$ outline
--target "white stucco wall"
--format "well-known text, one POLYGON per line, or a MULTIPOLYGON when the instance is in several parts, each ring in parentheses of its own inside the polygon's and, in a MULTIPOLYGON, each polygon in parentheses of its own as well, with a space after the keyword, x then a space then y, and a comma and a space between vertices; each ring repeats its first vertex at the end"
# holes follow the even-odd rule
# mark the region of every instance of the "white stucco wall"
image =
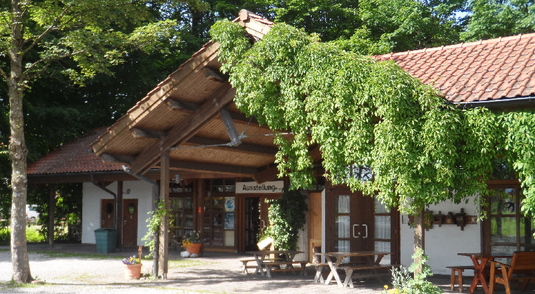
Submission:
MULTIPOLYGON (((460 256, 456 253, 465 252, 481 252, 481 222, 476 224, 465 225, 463 232, 457 225, 447 225, 443 224, 440 228, 437 224, 431 229, 425 232, 425 253, 430 257, 429 264, 434 274, 451 274, 451 270, 445 267, 449 265, 472 265, 471 261, 468 257, 460 256)), ((414 235, 414 229, 409 228, 407 216, 401 216, 401 259, 402 265, 407 267, 411 265, 412 261, 411 257, 413 253, 414 235)), ((449 202, 445 202, 438 205, 433 205, 428 208, 435 214, 441 213, 445 215, 450 212, 454 213, 460 213, 462 207, 467 215, 476 215, 476 206, 472 200, 467 204, 461 204, 457 205, 449 202)), ((470 270, 467 275, 473 274, 470 270)))
MULTIPOLYGON (((82 234, 82 243, 92 244, 96 244, 94 230, 100 228, 100 213, 101 199, 113 199, 112 195, 99 188, 91 183, 83 183, 83 189, 82 234)), ((123 199, 138 199, 138 219, 137 242, 138 246, 145 244, 141 240, 145 235, 147 231, 146 222, 148 218, 148 213, 152 208, 152 186, 146 182, 138 181, 123 182, 123 199), (129 194, 125 193, 129 190, 129 194)), ((115 182, 105 188, 117 194, 117 183, 115 182)))

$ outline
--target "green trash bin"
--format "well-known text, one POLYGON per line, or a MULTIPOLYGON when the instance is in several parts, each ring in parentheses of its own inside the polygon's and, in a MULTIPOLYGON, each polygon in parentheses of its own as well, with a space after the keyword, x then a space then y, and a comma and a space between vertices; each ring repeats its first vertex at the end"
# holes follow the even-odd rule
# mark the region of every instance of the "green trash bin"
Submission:
POLYGON ((95 235, 97 251, 99 253, 111 253, 116 251, 117 239, 117 230, 110 228, 101 228, 95 230, 95 235))

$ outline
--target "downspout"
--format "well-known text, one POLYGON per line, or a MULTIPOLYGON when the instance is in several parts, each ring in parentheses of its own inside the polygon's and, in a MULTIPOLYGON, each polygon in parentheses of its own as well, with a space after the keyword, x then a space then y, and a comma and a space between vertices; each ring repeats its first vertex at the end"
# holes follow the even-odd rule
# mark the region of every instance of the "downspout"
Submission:
MULTIPOLYGON (((99 188, 108 193, 112 195, 114 200, 115 206, 114 206, 116 211, 118 206, 117 198, 117 195, 113 192, 102 185, 102 183, 98 182, 98 183, 94 181, 94 175, 92 172, 90 175, 91 179, 91 183, 92 183, 99 188)), ((118 226, 117 211, 114 214, 114 225, 115 229, 118 229, 118 226)))
MULTIPOLYGON (((142 175, 138 174, 134 174, 129 167, 123 165, 123 170, 128 174, 133 176, 154 186, 156 190, 156 195, 157 203, 161 202, 160 201, 160 188, 159 184, 155 181, 148 178, 142 175)), ((159 257, 159 230, 155 232, 155 237, 154 235, 155 240, 154 265, 154 276, 158 278, 159 263, 158 265, 159 257)), ((156 206, 155 210, 157 210, 159 206, 156 206)), ((153 212, 156 213, 156 211, 153 212)))

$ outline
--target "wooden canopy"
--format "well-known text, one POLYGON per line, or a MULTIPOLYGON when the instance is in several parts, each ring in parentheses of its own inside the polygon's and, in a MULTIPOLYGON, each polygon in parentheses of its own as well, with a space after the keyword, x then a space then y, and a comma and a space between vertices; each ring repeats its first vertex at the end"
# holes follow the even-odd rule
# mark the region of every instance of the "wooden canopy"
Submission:
MULTIPOLYGON (((172 173, 180 173, 183 178, 232 177, 249 177, 261 182, 276 178, 278 170, 273 165, 277 149, 273 143, 273 132, 264 126, 260 126, 253 118, 248 118, 237 110, 233 102, 235 91, 228 82, 228 78, 219 71, 221 64, 218 59, 219 43, 209 42, 130 110, 91 145, 93 152, 104 161, 128 166, 132 174, 143 174, 152 168, 159 168, 160 157, 169 151, 169 168, 172 173)), ((235 21, 244 27, 251 38, 258 40, 269 31, 272 23, 244 9, 235 21)))

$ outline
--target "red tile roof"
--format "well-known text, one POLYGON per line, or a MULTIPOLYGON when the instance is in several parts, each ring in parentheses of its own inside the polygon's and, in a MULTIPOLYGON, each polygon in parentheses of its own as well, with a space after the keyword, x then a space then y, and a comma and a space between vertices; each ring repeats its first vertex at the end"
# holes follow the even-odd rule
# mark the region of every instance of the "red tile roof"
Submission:
POLYGON ((91 152, 90 145, 98 136, 103 134, 106 130, 105 128, 99 128, 90 133, 67 144, 66 144, 30 165, 27 172, 29 175, 36 174, 51 174, 76 173, 102 171, 118 171, 123 170, 121 166, 107 163, 103 163, 101 159, 91 152))
POLYGON ((376 56, 377 60, 395 60, 398 65, 413 76, 441 91, 446 99, 454 103, 497 100, 507 98, 515 98, 535 96, 535 33, 490 40, 398 53, 376 56))

